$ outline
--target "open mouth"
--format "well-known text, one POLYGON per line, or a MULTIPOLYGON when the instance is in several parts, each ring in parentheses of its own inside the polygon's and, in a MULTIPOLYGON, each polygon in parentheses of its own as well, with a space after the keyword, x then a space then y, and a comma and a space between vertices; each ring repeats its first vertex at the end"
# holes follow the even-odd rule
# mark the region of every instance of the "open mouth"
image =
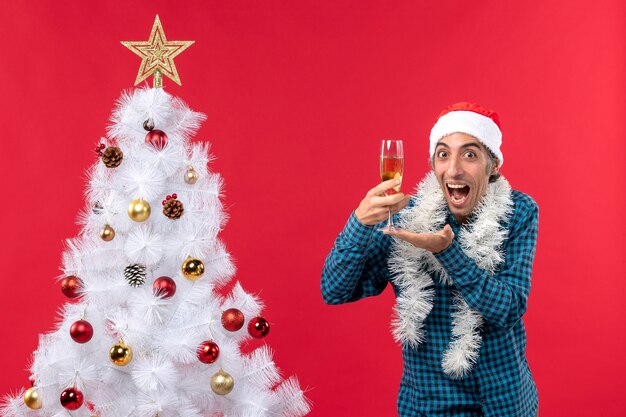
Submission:
POLYGON ((464 184, 457 184, 447 183, 446 186, 450 199, 451 203, 456 206, 461 206, 465 203, 468 198, 470 187, 464 184))

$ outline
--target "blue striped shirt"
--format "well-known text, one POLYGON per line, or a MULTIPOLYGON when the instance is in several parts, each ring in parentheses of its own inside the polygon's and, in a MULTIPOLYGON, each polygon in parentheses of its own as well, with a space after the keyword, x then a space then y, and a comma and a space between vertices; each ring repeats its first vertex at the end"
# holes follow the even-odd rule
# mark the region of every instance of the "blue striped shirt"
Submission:
MULTIPOLYGON (((452 286, 440 283, 439 277, 433 277, 435 296, 433 308, 425 322, 426 340, 416 349, 403 346, 404 369, 398 399, 399 416, 518 417, 533 417, 537 414, 538 394, 525 356, 526 336, 522 317, 526 309, 529 294, 538 223, 538 207, 531 197, 513 190, 514 212, 503 226, 510 230, 504 242, 505 261, 495 275, 491 276, 463 252, 456 238, 448 248, 435 255, 454 282, 452 286), (444 374, 440 364, 451 339, 452 321, 452 289, 457 290, 471 308, 481 313, 485 322, 481 329, 482 342, 477 363, 474 370, 463 379, 453 379, 444 374)), ((360 223, 353 212, 343 230, 339 235, 323 267, 321 288, 324 301, 329 304, 341 304, 380 294, 391 280, 387 262, 392 239, 377 230, 381 225, 367 226, 360 223)), ((448 222, 457 236, 462 226, 448 210, 448 222)), ((392 284, 397 296, 400 290, 392 284)))

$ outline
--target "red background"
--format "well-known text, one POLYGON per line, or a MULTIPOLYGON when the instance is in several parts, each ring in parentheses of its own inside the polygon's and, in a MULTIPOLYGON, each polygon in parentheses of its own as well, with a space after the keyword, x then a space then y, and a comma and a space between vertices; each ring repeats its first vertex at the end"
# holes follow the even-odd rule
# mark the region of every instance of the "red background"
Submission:
POLYGON ((196 140, 210 140, 217 158, 212 167, 226 179, 224 202, 232 218, 221 235, 237 262, 239 278, 248 291, 260 293, 273 326, 267 341, 275 350, 276 363, 288 374, 297 374, 313 402, 313 416, 393 416, 401 369, 400 351, 388 334, 393 292, 348 306, 324 306, 319 291, 319 277, 324 258, 349 214, 378 179, 379 139, 404 138, 407 169, 403 188, 410 191, 427 170, 427 136, 437 114, 447 103, 471 99, 499 111, 503 125, 505 164, 502 171, 515 188, 531 194, 540 205, 540 233, 528 311, 525 318, 528 335, 528 359, 539 389, 541 416, 626 416, 623 380, 626 364, 620 357, 626 343, 624 263, 624 103, 625 7, 623 1, 468 2, 258 1, 135 2, 29 1, 4 0, 0 10, 0 107, 1 123, 0 177, 2 182, 0 327, 2 332, 0 394, 28 385, 26 368, 39 334, 50 329, 64 300, 55 281, 65 238, 77 235, 76 217, 83 204, 86 168, 96 161, 92 149, 102 134, 119 93, 133 84, 140 60, 118 42, 147 39, 155 14, 159 13, 169 40, 195 39, 196 43, 175 60, 184 86, 180 87, 165 79, 166 89, 209 117, 196 140))

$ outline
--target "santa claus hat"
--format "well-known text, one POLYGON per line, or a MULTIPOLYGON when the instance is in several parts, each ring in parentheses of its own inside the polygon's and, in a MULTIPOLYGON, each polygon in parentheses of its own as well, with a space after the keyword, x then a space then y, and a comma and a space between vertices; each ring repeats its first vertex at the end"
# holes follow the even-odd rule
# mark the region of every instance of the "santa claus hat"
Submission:
POLYGON ((500 150, 502 139, 502 134, 498 115, 493 111, 474 103, 460 102, 447 107, 439 116, 437 121, 431 130, 430 137, 430 156, 433 156, 438 141, 445 136, 454 133, 464 133, 473 136, 482 142, 498 159, 501 167, 503 163, 503 156, 500 150))

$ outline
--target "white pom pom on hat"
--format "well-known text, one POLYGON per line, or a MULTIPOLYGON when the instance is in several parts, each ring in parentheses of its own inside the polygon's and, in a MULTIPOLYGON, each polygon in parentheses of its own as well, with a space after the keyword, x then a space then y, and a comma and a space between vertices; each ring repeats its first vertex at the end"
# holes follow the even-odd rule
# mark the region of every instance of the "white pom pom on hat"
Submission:
POLYGON ((452 105, 443 110, 439 116, 437 121, 431 130, 430 137, 430 156, 433 156, 438 141, 445 136, 454 133, 464 133, 473 136, 482 142, 499 160, 499 167, 503 165, 503 156, 500 150, 502 142, 502 135, 499 118, 496 112, 487 109, 475 103, 461 102, 452 105))

